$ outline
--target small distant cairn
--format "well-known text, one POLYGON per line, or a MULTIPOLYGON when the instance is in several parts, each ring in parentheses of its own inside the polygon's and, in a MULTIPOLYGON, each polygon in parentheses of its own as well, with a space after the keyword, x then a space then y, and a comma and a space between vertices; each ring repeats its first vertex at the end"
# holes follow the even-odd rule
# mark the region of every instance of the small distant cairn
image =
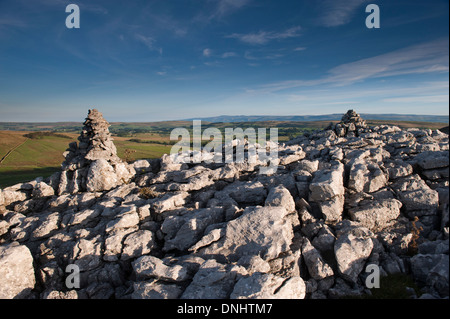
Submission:
POLYGON ((135 173, 133 168, 119 158, 109 130, 109 124, 98 110, 94 109, 89 111, 81 133, 78 139, 79 143, 73 142, 69 144, 69 148, 64 153, 65 160, 62 164, 62 171, 60 177, 58 191, 59 194, 69 193, 72 194, 82 191, 100 191, 109 190, 130 180, 135 173))
POLYGON ((366 122, 360 116, 360 115, 353 110, 349 110, 346 114, 344 114, 340 122, 335 125, 334 128, 335 133, 340 137, 350 137, 359 136, 359 134, 367 129, 366 122))

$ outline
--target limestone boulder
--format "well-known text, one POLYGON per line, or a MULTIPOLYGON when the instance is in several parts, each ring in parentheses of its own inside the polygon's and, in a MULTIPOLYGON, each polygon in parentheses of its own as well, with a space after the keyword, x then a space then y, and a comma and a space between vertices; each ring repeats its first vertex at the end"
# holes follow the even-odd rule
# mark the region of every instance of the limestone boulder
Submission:
POLYGON ((0 246, 0 299, 13 299, 15 298, 19 299, 26 298, 34 288, 36 283, 33 265, 33 258, 28 248, 24 245, 20 245, 16 242, 0 246))
POLYGON ((402 207, 402 203, 395 199, 389 199, 377 200, 367 200, 360 202, 359 206, 349 209, 349 214, 352 220, 359 222, 365 227, 366 227, 373 231, 379 231, 383 229, 388 226, 390 222, 396 220, 400 213, 400 208, 402 207))
POLYGON ((242 278, 236 283, 230 296, 231 299, 304 299, 306 294, 306 285, 301 277, 295 276, 287 279, 271 274, 254 273, 252 276, 242 278))
POLYGON ((343 183, 343 178, 344 168, 343 164, 340 163, 335 166, 329 169, 321 170, 317 171, 309 187, 311 192, 309 198, 312 201, 320 201, 329 200, 336 196, 340 195, 344 195, 345 191, 343 183))
POLYGON ((288 215, 286 209, 282 207, 250 207, 245 210, 241 216, 227 223, 222 236, 219 241, 213 243, 199 252, 206 255, 209 254, 223 256, 230 260, 239 260, 242 256, 260 255, 263 260, 270 260, 276 258, 281 254, 288 251, 293 239, 293 227, 290 219, 286 217, 288 215))
POLYGON ((87 179, 86 188, 88 192, 106 191, 110 190, 116 186, 117 186, 119 181, 117 176, 112 165, 108 163, 107 159, 100 159, 93 161, 89 168, 87 175, 87 179))
POLYGON ((372 239, 373 233, 364 227, 350 227, 343 230, 341 234, 337 238, 334 248, 335 257, 337 262, 339 273, 345 279, 355 283, 357 280, 359 275, 364 269, 365 262, 370 255, 374 246, 372 239))

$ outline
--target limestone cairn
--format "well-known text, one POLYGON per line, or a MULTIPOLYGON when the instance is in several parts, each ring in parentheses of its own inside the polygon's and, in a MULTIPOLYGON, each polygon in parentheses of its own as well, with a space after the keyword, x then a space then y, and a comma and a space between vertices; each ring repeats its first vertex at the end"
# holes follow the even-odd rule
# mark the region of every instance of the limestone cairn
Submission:
POLYGON ((81 167, 85 161, 94 161, 100 159, 105 159, 112 163, 122 162, 117 155, 117 151, 108 128, 111 125, 103 118, 102 113, 95 109, 89 110, 89 112, 84 124, 81 134, 78 138, 79 142, 78 147, 75 142, 70 144, 70 146, 66 153, 64 153, 66 160, 62 165, 63 169, 67 168, 73 170, 81 167))
POLYGON ((62 164, 62 170, 58 190, 58 194, 69 193, 73 194, 81 191, 100 191, 109 190, 126 182, 128 182, 135 173, 133 168, 119 158, 109 130, 109 124, 98 110, 90 109, 80 136, 78 137, 79 143, 73 142, 64 154, 65 160, 62 164))
POLYGON ((346 137, 357 136, 367 128, 365 121, 360 117, 360 115, 353 110, 350 110, 342 117, 341 122, 335 125, 334 130, 339 137, 348 136, 346 137))

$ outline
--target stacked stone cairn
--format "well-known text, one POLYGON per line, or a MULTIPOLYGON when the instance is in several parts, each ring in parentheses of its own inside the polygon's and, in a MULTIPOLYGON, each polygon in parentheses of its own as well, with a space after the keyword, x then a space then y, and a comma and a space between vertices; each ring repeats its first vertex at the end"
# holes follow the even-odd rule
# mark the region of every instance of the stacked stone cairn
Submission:
POLYGON ((360 116, 360 115, 353 110, 349 110, 342 118, 340 123, 337 123, 334 128, 337 136, 341 137, 348 136, 346 137, 358 136, 367 129, 366 122, 360 116))
POLYGON ((86 191, 91 192, 108 190, 127 182, 133 177, 135 173, 133 168, 119 158, 109 130, 109 124, 98 110, 90 109, 80 136, 78 137, 79 143, 74 142, 69 145, 69 149, 64 154, 65 160, 62 164, 62 171, 60 177, 58 189, 58 194, 61 195, 67 193, 74 194, 80 191, 86 191))

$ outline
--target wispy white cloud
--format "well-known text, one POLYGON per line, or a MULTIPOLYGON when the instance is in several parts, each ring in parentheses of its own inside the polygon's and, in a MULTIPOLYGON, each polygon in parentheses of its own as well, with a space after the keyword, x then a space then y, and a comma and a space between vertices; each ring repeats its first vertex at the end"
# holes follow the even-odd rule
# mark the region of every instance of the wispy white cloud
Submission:
POLYGON ((135 39, 143 44, 151 51, 157 51, 161 55, 163 51, 162 48, 155 47, 155 45, 154 45, 156 41, 153 37, 147 36, 145 36, 141 34, 135 34, 135 39))
POLYGON ((252 0, 217 0, 216 3, 217 3, 215 8, 213 12, 210 17, 210 19, 212 19, 218 17, 220 18, 232 13, 248 5, 251 1, 252 0))
POLYGON ((209 67, 218 67, 222 66, 222 63, 218 61, 206 61, 208 62, 204 62, 204 66, 205 65, 209 67))
POLYGON ((248 60, 270 60, 279 59, 285 56, 280 50, 246 50, 244 54, 244 58, 248 60))
POLYGON ((384 54, 340 65, 329 70, 325 76, 320 78, 308 80, 290 80, 271 83, 262 86, 255 91, 268 92, 275 92, 293 88, 313 86, 328 84, 336 86, 343 86, 369 79, 388 77, 410 74, 439 73, 444 73, 449 71, 449 39, 439 39, 437 40, 412 46, 384 54))
POLYGON ((208 48, 205 48, 203 51, 203 56, 206 57, 211 57, 212 53, 212 50, 208 48))
POLYGON ((222 54, 221 57, 225 59, 226 58, 237 57, 238 55, 237 53, 233 52, 226 52, 222 54))
POLYGON ((321 15, 318 20, 318 24, 328 27, 334 27, 342 25, 349 23, 354 15, 356 10, 360 8, 363 4, 371 2, 371 0, 320 0, 315 2, 320 9, 321 15))
POLYGON ((387 98, 382 100, 383 102, 404 103, 412 103, 416 102, 431 103, 449 103, 449 95, 424 95, 420 96, 399 97, 391 98, 387 98))
POLYGON ((142 35, 143 34, 136 34, 135 37, 137 40, 145 45, 151 50, 155 49, 154 48, 153 43, 154 45, 155 40, 154 38, 142 35))
POLYGON ((328 80, 336 82, 341 81, 345 84, 370 78, 392 76, 410 74, 417 74, 441 72, 448 72, 449 64, 449 52, 448 48, 449 44, 449 39, 440 39, 433 41, 416 45, 377 56, 341 65, 330 70, 330 76, 328 80))
POLYGON ((21 19, 17 18, 13 18, 10 16, 3 16, 5 17, 0 17, 0 28, 5 27, 16 27, 23 28, 28 26, 28 24, 24 21, 21 19))
POLYGON ((144 24, 151 22, 152 28, 157 29, 161 31, 168 31, 177 37, 184 37, 188 34, 189 30, 189 25, 181 20, 176 18, 171 15, 158 12, 156 14, 152 9, 152 7, 148 7, 143 9, 140 16, 139 20, 144 24))
POLYGON ((205 48, 202 52, 203 57, 209 58, 213 57, 217 58, 226 59, 234 57, 236 57, 239 55, 235 52, 225 52, 221 54, 219 53, 214 53, 214 51, 213 50, 209 48, 205 48))
POLYGON ((278 40, 290 38, 299 37, 301 28, 300 26, 296 26, 281 32, 267 31, 260 31, 256 33, 250 33, 244 34, 234 33, 230 35, 224 36, 227 38, 232 38, 240 40, 242 42, 253 45, 263 45, 268 43, 273 40, 278 40))
POLYGON ((254 0, 205 0, 201 6, 201 10, 192 20, 193 23, 207 24, 212 22, 216 20, 222 20, 226 18, 244 8, 248 6, 254 0))
MULTIPOLYGON (((360 112, 374 113, 379 112, 392 112, 393 108, 399 113, 434 114, 444 114, 448 113, 448 82, 444 81, 434 81, 432 82, 423 82, 412 85, 409 83, 400 83, 396 85, 392 85, 388 82, 377 83, 377 85, 362 85, 345 87, 323 86, 295 90, 294 93, 285 94, 281 93, 276 95, 272 94, 266 96, 266 98, 274 96, 284 99, 286 107, 295 106, 297 110, 303 106, 308 108, 303 111, 318 110, 322 112, 334 112, 337 106, 357 107, 360 112)), ((262 96, 261 94, 252 94, 251 96, 256 98, 262 96)))

